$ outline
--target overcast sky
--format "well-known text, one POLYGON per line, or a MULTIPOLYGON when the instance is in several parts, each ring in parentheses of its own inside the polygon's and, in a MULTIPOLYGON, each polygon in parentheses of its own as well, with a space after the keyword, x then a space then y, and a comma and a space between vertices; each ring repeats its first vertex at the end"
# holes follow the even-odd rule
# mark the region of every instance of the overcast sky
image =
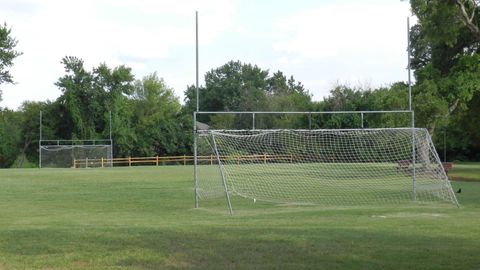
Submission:
POLYGON ((321 100, 336 82, 375 87, 406 80, 406 17, 411 15, 408 2, 397 0, 240 0, 83 0, 79 1, 59 0, 0 0, 0 23, 6 22, 12 29, 12 34, 19 42, 17 48, 23 55, 17 58, 11 71, 17 84, 13 85, 1 85, 3 96, 0 106, 15 109, 25 100, 43 101, 48 99, 53 100, 61 94, 54 84, 65 73, 60 61, 65 56, 76 56, 84 60, 88 70, 104 62, 111 67, 123 64, 132 68, 137 79, 156 71, 183 101, 183 93, 187 86, 195 83, 195 11, 199 10, 200 62, 200 75, 202 84, 204 73, 233 59, 254 64, 273 73, 279 70, 303 83, 316 100, 321 100))

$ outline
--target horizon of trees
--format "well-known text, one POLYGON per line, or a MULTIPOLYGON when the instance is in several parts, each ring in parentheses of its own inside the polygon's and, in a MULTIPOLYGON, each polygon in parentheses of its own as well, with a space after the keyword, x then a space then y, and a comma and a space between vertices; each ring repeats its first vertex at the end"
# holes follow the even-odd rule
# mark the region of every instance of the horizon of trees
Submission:
MULTIPOLYGON (((192 150, 193 112, 195 108, 195 87, 191 85, 187 87, 183 106, 172 90, 158 74, 152 73, 140 79, 136 78, 128 66, 110 67, 103 63, 89 70, 85 68, 83 60, 72 55, 61 59, 66 73, 61 75, 55 85, 61 90, 61 94, 56 100, 39 102, 25 101, 18 110, 0 108, 0 167, 36 166, 38 162, 39 112, 43 111, 43 139, 108 139, 109 111, 112 111, 112 131, 115 157, 190 154, 192 150)), ((429 130, 439 153, 443 153, 445 134, 448 160, 480 160, 480 40, 479 1, 441 1, 411 0, 411 7, 418 20, 418 24, 411 28, 412 67, 416 81, 412 90, 416 127, 424 127, 429 130)), ((200 111, 317 111, 406 110, 408 106, 408 85, 403 82, 394 82, 388 86, 373 88, 365 88, 340 84, 331 88, 330 95, 319 101, 313 101, 310 92, 292 76, 288 77, 281 71, 271 72, 253 64, 231 61, 209 71, 205 75, 205 84, 200 87, 200 111)), ((8 68, 13 65, 13 59, 22 54, 14 50, 17 43, 10 30, 5 23, 0 32, 0 84, 14 82, 8 68)), ((309 128, 308 116, 295 115, 257 116, 256 128, 309 128)), ((347 128, 360 127, 360 115, 317 115, 311 118, 312 128, 347 128)), ((215 128, 250 128, 251 116, 239 115, 202 115, 197 119, 215 128)), ((364 116, 365 127, 394 127, 409 126, 409 115, 390 114, 364 116)))

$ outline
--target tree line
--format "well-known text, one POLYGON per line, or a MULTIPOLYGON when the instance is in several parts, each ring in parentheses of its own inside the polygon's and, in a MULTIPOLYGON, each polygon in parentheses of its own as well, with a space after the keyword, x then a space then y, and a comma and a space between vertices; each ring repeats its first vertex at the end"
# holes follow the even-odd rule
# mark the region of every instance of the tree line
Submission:
MULTIPOLYGON (((195 86, 187 87, 183 104, 164 80, 156 72, 142 78, 135 78, 132 69, 123 65, 112 67, 102 64, 89 70, 85 67, 82 58, 67 55, 61 62, 65 70, 54 85, 62 92, 56 100, 39 102, 26 101, 16 110, 0 108, 0 167, 35 166, 38 162, 39 112, 43 113, 43 139, 104 139, 109 137, 109 111, 112 115, 112 135, 114 143, 114 157, 192 154, 193 112, 196 106, 195 86)), ((418 17, 418 23, 411 29, 412 67, 416 81, 412 89, 416 127, 426 127, 432 135, 438 151, 442 154, 446 146, 449 160, 480 160, 480 53, 479 15, 478 1, 437 1, 411 0, 412 12, 418 17)), ((292 76, 288 77, 281 71, 271 72, 256 65, 239 61, 231 61, 206 73, 204 83, 200 88, 200 111, 313 111, 408 110, 408 85, 403 82, 395 82, 387 86, 370 88, 339 84, 332 87, 329 96, 319 101, 314 101, 308 89, 292 76)), ((360 115, 312 115, 285 115, 257 115, 256 128, 349 128, 362 126, 360 115)), ((14 49, 18 41, 12 37, 11 29, 5 23, 0 29, 0 84, 13 83, 13 78, 9 71, 14 59, 22 54, 14 49)), ((252 124, 251 115, 200 115, 197 120, 214 128, 250 128, 252 124)), ((377 114, 364 116, 364 127, 403 127, 409 125, 411 116, 404 114, 377 114)))

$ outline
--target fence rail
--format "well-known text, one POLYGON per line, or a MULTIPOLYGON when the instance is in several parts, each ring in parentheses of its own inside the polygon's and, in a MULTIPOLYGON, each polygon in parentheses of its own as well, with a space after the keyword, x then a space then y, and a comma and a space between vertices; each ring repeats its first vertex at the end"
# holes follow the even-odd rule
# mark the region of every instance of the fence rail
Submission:
MULTIPOLYGON (((74 159, 73 164, 73 168, 105 167, 120 166, 150 165, 158 166, 163 165, 189 165, 194 163, 194 156, 180 155, 182 156, 167 156, 145 157, 133 157, 115 158, 109 159, 105 158, 97 159, 74 159)), ((240 164, 245 161, 264 163, 271 162, 293 162, 294 157, 291 155, 270 155, 265 154, 261 155, 244 155, 224 156, 220 156, 220 161, 235 161, 240 164)), ((204 155, 202 156, 197 156, 197 160, 198 164, 211 164, 209 165, 217 164, 217 160, 215 155, 204 155)))

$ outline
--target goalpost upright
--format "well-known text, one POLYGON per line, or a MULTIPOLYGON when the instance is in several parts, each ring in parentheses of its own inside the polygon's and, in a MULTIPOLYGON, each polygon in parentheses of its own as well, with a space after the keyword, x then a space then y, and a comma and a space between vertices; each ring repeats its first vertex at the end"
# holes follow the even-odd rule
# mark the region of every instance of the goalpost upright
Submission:
POLYGON ((412 108, 412 95, 411 72, 411 57, 410 34, 410 19, 411 18, 407 17, 407 61, 408 83, 409 106, 409 110, 412 112, 411 115, 412 140, 412 156, 413 170, 412 172, 413 200, 416 200, 416 170, 415 165, 416 161, 415 158, 416 154, 415 152, 416 150, 414 146, 415 136, 415 131, 414 133, 415 125, 414 112, 412 108))
POLYGON ((197 130, 196 117, 196 113, 199 112, 199 64, 198 41, 198 12, 197 10, 195 14, 196 30, 196 108, 195 112, 193 116, 193 126, 194 148, 194 200, 195 208, 198 208, 198 186, 197 165, 198 160, 197 157, 197 130))
POLYGON ((42 153, 41 149, 42 137, 42 111, 40 111, 39 118, 39 144, 38 142, 39 150, 39 168, 42 168, 42 153))

